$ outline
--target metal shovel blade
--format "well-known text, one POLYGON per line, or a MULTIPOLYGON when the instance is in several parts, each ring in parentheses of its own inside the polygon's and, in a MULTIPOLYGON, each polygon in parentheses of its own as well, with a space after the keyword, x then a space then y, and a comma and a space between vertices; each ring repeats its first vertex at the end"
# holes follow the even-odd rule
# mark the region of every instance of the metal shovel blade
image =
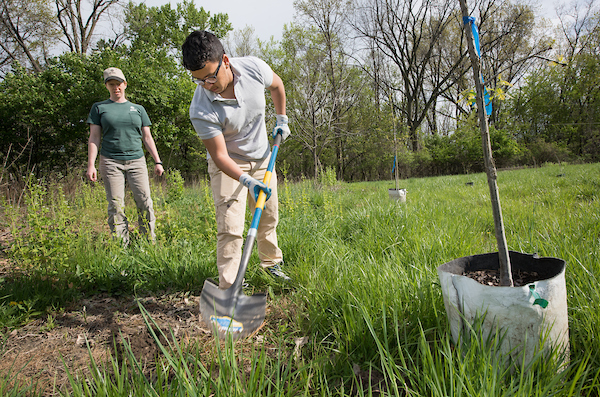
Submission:
POLYGON ((241 290, 232 287, 227 289, 219 289, 217 285, 206 279, 204 285, 200 299, 200 313, 204 322, 212 327, 213 333, 221 338, 225 338, 229 335, 235 340, 246 337, 251 335, 261 327, 264 321, 266 309, 266 294, 257 294, 250 296, 245 295, 241 290))

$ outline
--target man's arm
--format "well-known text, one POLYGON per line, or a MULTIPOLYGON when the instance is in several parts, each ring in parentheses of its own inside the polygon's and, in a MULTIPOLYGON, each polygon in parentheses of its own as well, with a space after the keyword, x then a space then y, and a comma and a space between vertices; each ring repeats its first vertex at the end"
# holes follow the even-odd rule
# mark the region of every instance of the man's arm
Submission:
POLYGON ((202 140, 216 166, 227 175, 238 181, 243 172, 236 162, 232 160, 228 153, 223 135, 222 134, 213 138, 202 140))
POLYGON ((274 104, 275 110, 277 115, 286 115, 286 99, 285 90, 283 82, 279 76, 275 73, 273 73, 273 83, 267 88, 270 92, 274 104))
POLYGON ((255 200, 257 200, 260 190, 264 191, 267 196, 267 201, 271 194, 271 189, 262 182, 252 177, 243 171, 235 161, 229 156, 223 135, 222 134, 213 138, 204 140, 203 142, 216 166, 227 175, 236 180, 238 180, 254 194, 255 200))
POLYGON ((275 73, 273 73, 273 83, 268 89, 270 90, 272 99, 276 110, 276 124, 272 133, 273 139, 277 134, 281 134, 282 142, 291 134, 288 124, 288 118, 286 114, 286 98, 284 85, 280 77, 275 73))

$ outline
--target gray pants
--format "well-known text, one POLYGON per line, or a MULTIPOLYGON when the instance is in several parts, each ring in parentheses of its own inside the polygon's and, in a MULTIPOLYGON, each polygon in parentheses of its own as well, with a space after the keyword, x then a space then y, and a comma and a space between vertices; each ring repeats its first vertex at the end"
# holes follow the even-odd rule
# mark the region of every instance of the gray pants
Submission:
POLYGON ((121 238, 125 245, 129 244, 129 236, 128 221, 124 211, 125 187, 127 182, 131 190, 138 210, 138 225, 141 234, 148 234, 153 242, 155 238, 155 218, 145 157, 129 161, 116 160, 100 156, 99 170, 104 183, 108 205, 108 222, 111 232, 121 238))

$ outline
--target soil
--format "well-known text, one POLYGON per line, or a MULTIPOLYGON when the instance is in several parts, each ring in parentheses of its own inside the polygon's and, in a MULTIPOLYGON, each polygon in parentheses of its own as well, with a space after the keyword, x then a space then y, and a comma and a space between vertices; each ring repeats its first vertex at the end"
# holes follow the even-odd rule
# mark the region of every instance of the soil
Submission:
MULTIPOLYGON (((141 365, 147 378, 151 378, 154 370, 155 358, 160 352, 140 311, 138 301, 144 307, 158 327, 166 335, 173 335, 181 347, 189 346, 208 352, 214 351, 214 338, 199 314, 199 297, 186 293, 177 293, 140 297, 102 294, 87 296, 56 313, 47 314, 13 330, 1 330, 0 345, 0 376, 4 379, 11 379, 11 384, 23 388, 33 385, 34 395, 55 396, 70 389, 69 376, 88 377, 92 358, 102 369, 113 358, 121 359, 126 352, 126 345, 141 365)), ((236 348, 250 350, 254 344, 271 347, 265 337, 269 330, 289 321, 295 310, 283 295, 276 305, 267 305, 265 326, 254 336, 236 344, 236 348)), ((16 267, 9 262, 0 249, 0 276, 9 276, 15 272, 16 267)), ((0 246, 9 235, 0 229, 0 246)), ((295 351, 292 342, 290 351, 295 351)), ((299 353, 300 345, 295 350, 299 353)))
MULTIPOLYGON (((98 296, 85 299, 50 320, 41 318, 11 332, 7 335, 2 348, 4 352, 0 365, 0 374, 14 373, 23 386, 29 384, 32 380, 36 382, 38 391, 43 391, 44 396, 59 395, 54 389, 62 390, 68 386, 67 367, 72 374, 89 372, 90 356, 99 364, 105 364, 115 353, 120 354, 123 350, 123 339, 129 343, 135 357, 144 365, 151 364, 158 349, 149 332, 136 302, 133 298, 104 296, 98 296)), ((148 297, 140 300, 161 329, 168 332, 171 328, 179 341, 186 342, 194 339, 206 344, 211 337, 209 330, 198 320, 198 297, 163 296, 159 298, 148 297)))
MULTIPOLYGON (((180 346, 195 346, 200 351, 214 351, 214 339, 209 329, 199 316, 199 296, 177 294, 140 298, 100 295, 84 299, 50 320, 40 318, 7 334, 0 350, 4 352, 0 361, 0 375, 13 374, 22 387, 35 382, 36 388, 44 396, 57 396, 60 390, 70 389, 67 368, 71 375, 89 376, 91 356, 98 365, 105 365, 113 357, 119 358, 126 354, 124 349, 127 344, 149 379, 154 370, 156 356, 161 352, 149 331, 138 305, 138 300, 148 312, 160 330, 166 335, 173 334, 180 346)), ((289 320, 285 304, 267 308, 265 324, 276 327, 279 322, 289 320)), ((240 349, 249 350, 253 344, 268 345, 265 341, 266 325, 258 334, 236 345, 240 349)))
MULTIPOLYGON (((496 286, 500 286, 500 278, 498 270, 479 270, 477 271, 466 271, 463 275, 473 279, 483 285, 496 286)), ((515 287, 520 287, 534 282, 540 280, 540 277, 537 272, 518 271, 512 271, 513 283, 515 287)))

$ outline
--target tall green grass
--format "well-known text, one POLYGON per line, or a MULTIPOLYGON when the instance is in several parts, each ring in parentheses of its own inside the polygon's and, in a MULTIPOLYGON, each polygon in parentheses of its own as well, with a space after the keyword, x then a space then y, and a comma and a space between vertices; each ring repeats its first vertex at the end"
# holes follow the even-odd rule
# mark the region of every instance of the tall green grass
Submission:
MULTIPOLYGON (((507 369, 495 350, 496 341, 486 341, 475 327, 469 341, 455 345, 451 340, 435 267, 460 257, 497 250, 486 175, 479 174, 403 180, 401 188, 407 188, 407 203, 389 200, 387 190, 394 182, 344 184, 326 178, 318 186, 309 180, 281 184, 279 240, 285 259, 285 269, 295 281, 288 286, 275 283, 259 269, 254 254, 246 278, 255 290, 268 291, 270 307, 289 310, 285 319, 266 325, 263 334, 267 342, 248 351, 245 344, 215 344, 212 361, 208 362, 190 346, 164 345, 155 378, 147 379, 138 371, 134 357, 103 367, 98 363, 92 379, 83 380, 73 373, 72 396, 97 395, 100 385, 119 383, 103 395, 291 395, 530 396, 599 396, 600 320, 598 309, 600 262, 600 164, 558 165, 499 172, 498 181, 508 246, 511 250, 563 258, 567 263, 567 274, 571 359, 565 371, 556 360, 534 359, 528 368, 507 369), (292 359, 295 338, 309 336, 300 359, 292 359), (241 366, 244 361, 254 363, 249 369, 241 366), (277 346, 274 356, 268 346, 277 346), (170 387, 177 394, 165 394, 170 387)), ((214 211, 206 181, 180 191, 180 184, 154 186, 158 225, 156 246, 140 237, 126 250, 110 239, 105 223, 105 203, 98 186, 84 185, 73 195, 60 195, 60 186, 33 181, 26 193, 28 207, 5 203, 3 218, 12 229, 15 241, 7 253, 21 269, 0 282, 0 322, 10 329, 26 319, 57 308, 83 296, 99 292, 131 294, 189 291, 198 295, 205 277, 216 276, 214 211), (40 256, 31 251, 35 245, 42 248, 40 256)))

